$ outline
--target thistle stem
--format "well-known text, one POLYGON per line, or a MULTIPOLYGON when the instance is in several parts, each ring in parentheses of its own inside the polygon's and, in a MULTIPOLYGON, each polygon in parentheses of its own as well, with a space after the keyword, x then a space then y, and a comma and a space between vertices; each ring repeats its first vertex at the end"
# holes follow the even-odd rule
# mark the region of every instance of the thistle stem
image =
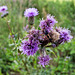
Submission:
POLYGON ((16 42, 13 40, 12 33, 11 29, 8 22, 7 23, 8 27, 11 34, 12 39, 14 43, 16 42))

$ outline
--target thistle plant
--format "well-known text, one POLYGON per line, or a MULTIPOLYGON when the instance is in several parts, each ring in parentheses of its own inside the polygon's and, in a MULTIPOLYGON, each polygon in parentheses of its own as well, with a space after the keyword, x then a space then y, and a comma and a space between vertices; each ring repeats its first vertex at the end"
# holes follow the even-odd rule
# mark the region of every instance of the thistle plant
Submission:
MULTIPOLYGON (((54 16, 52 16, 48 14, 46 18, 47 19, 43 19, 41 20, 39 25, 37 26, 39 26, 36 30, 34 26, 34 22, 35 18, 33 18, 39 14, 39 11, 35 8, 28 8, 30 9, 26 9, 24 13, 24 16, 28 18, 28 26, 27 24, 26 28, 24 28, 27 32, 27 36, 25 36, 21 42, 21 44, 19 48, 19 50, 20 50, 22 54, 26 54, 27 56, 31 56, 35 55, 38 50, 40 55, 39 57, 38 55, 39 62, 38 60, 38 64, 42 65, 44 67, 49 64, 49 61, 53 58, 49 57, 49 56, 46 52, 46 48, 49 47, 49 48, 53 47, 54 48, 60 45, 60 44, 64 44, 66 42, 70 42, 73 37, 72 35, 71 37, 71 31, 68 29, 60 27, 55 27, 55 24, 59 22, 55 20, 54 16)), ((2 6, 1 8, 0 6, 0 11, 2 14, 1 16, 2 18, 8 15, 7 6, 2 6)), ((11 33, 12 33, 10 28, 9 23, 8 25, 10 32, 11 33)), ((13 34, 12 37, 13 39, 13 34)))
POLYGON ((54 27, 55 24, 59 22, 55 20, 54 16, 52 16, 48 14, 45 20, 43 19, 41 20, 39 26, 40 30, 37 29, 39 28, 35 29, 34 25, 33 27, 34 21, 34 16, 38 15, 39 14, 37 9, 35 8, 28 8, 30 9, 26 9, 24 13, 25 17, 28 17, 28 23, 30 27, 32 25, 33 26, 28 32, 27 30, 28 35, 24 37, 26 37, 26 38, 22 40, 22 41, 21 45, 19 49, 22 53, 22 54, 26 54, 27 56, 31 56, 35 55, 38 50, 40 55, 39 57, 38 55, 39 62, 38 60, 38 64, 42 65, 44 67, 49 64, 49 61, 53 58, 49 57, 49 56, 46 52, 45 50, 48 46, 50 48, 51 47, 55 48, 56 47, 60 45, 60 44, 64 44, 66 42, 70 42, 73 37, 74 36, 69 35, 71 34, 71 31, 65 28, 59 27, 54 27))

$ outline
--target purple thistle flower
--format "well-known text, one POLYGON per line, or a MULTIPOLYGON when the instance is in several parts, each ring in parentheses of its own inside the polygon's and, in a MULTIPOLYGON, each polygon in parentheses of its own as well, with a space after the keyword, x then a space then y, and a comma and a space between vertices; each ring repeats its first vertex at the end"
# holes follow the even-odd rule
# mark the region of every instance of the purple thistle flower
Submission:
POLYGON ((40 25, 39 25, 42 31, 43 29, 43 31, 46 30, 47 30, 49 33, 51 29, 52 31, 52 26, 51 28, 48 24, 47 26, 47 22, 45 20, 41 20, 40 23, 40 25))
POLYGON ((22 43, 20 49, 20 50, 24 52, 21 52, 27 55, 33 55, 37 52, 35 51, 38 51, 39 47, 38 47, 40 43, 39 40, 40 39, 39 35, 39 31, 34 29, 35 30, 32 30, 30 31, 28 36, 26 37, 28 37, 28 41, 22 41, 22 43))
POLYGON ((46 19, 48 24, 51 26, 53 26, 57 23, 59 22, 55 20, 54 17, 55 16, 47 15, 47 19, 46 19))
POLYGON ((38 44, 34 42, 24 41, 26 40, 22 41, 21 48, 20 46, 20 51, 24 51, 22 53, 26 54, 27 55, 33 55, 37 52, 35 51, 38 51, 39 47, 38 49, 38 44))
POLYGON ((1 18, 6 17, 8 14, 7 8, 8 10, 7 6, 1 6, 0 9, 1 14, 2 12, 1 18))
POLYGON ((52 16, 48 15, 46 19, 47 20, 42 20, 40 21, 40 25, 39 25, 42 31, 43 30, 44 31, 45 30, 49 32, 51 31, 49 30, 52 30, 54 25, 56 24, 54 23, 58 23, 54 18, 54 16, 52 16))
POLYGON ((47 66, 49 64, 49 60, 51 60, 51 57, 50 59, 48 55, 47 55, 45 56, 38 57, 39 61, 38 64, 41 64, 44 68, 46 64, 47 66))
POLYGON ((1 6, 0 9, 1 14, 2 13, 6 12, 8 8, 6 7, 8 6, 1 6))
POLYGON ((64 42, 63 43, 67 41, 70 42, 68 41, 72 41, 70 40, 74 37, 70 35, 71 31, 67 29, 63 28, 63 30, 60 26, 59 28, 56 28, 56 32, 57 30, 60 34, 60 40, 61 38, 60 42, 64 42))
POLYGON ((60 33, 60 38, 64 41, 62 42, 68 41, 72 41, 70 40, 74 37, 70 35, 70 30, 66 29, 63 29, 60 33))
POLYGON ((26 9, 26 11, 24 13, 25 17, 32 17, 38 15, 38 12, 36 8, 28 8, 30 9, 26 9))

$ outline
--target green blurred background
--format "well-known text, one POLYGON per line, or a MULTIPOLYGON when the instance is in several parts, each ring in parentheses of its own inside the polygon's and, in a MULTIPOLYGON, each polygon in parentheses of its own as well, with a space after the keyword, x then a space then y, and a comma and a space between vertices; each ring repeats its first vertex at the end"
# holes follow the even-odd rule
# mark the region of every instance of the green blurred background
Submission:
POLYGON ((4 18, 0 18, 0 75, 75 75, 75 36, 74 38, 75 34, 75 0, 0 0, 0 6, 6 5, 8 8, 9 14, 8 16, 4 18), (70 29, 73 36, 74 37, 71 42, 63 44, 58 47, 53 49, 54 48, 48 49, 52 52, 47 52, 53 59, 51 60, 49 65, 44 68, 36 63, 38 62, 37 58, 39 54, 37 51, 36 55, 28 57, 26 55, 22 55, 18 53, 17 45, 18 46, 19 46, 21 41, 17 39, 23 38, 26 35, 24 29, 24 28, 27 24, 27 18, 24 17, 24 13, 25 9, 29 8, 30 7, 34 7, 38 9, 39 13, 40 14, 36 17, 35 18, 35 27, 37 27, 39 25, 40 21, 40 19, 45 18, 47 14, 49 14, 54 15, 56 19, 58 22, 59 23, 54 26, 59 26, 63 27, 68 28, 70 29), (8 25, 7 22, 10 21, 9 24, 10 27, 13 35, 14 35, 14 37, 12 41, 12 38, 9 38, 11 34, 9 31, 8 25), (14 41, 16 42, 16 46, 13 42, 14 39, 14 41), (55 55, 52 53, 53 51, 55 54, 55 55))

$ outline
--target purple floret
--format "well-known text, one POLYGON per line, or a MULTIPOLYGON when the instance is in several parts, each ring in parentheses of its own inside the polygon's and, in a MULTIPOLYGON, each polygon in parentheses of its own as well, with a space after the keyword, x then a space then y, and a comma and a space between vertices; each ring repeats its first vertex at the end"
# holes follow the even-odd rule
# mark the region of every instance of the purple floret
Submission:
POLYGON ((20 50, 24 52, 21 52, 27 55, 34 55, 39 48, 38 47, 37 43, 32 43, 28 41, 23 41, 21 45, 20 50))
POLYGON ((49 60, 51 60, 51 57, 50 59, 48 55, 47 55, 45 56, 38 57, 39 61, 38 64, 41 64, 44 68, 46 64, 47 66, 49 64, 49 60))
POLYGON ((35 16, 39 14, 36 8, 28 8, 30 9, 26 9, 26 11, 24 13, 25 17, 31 17, 35 16))

